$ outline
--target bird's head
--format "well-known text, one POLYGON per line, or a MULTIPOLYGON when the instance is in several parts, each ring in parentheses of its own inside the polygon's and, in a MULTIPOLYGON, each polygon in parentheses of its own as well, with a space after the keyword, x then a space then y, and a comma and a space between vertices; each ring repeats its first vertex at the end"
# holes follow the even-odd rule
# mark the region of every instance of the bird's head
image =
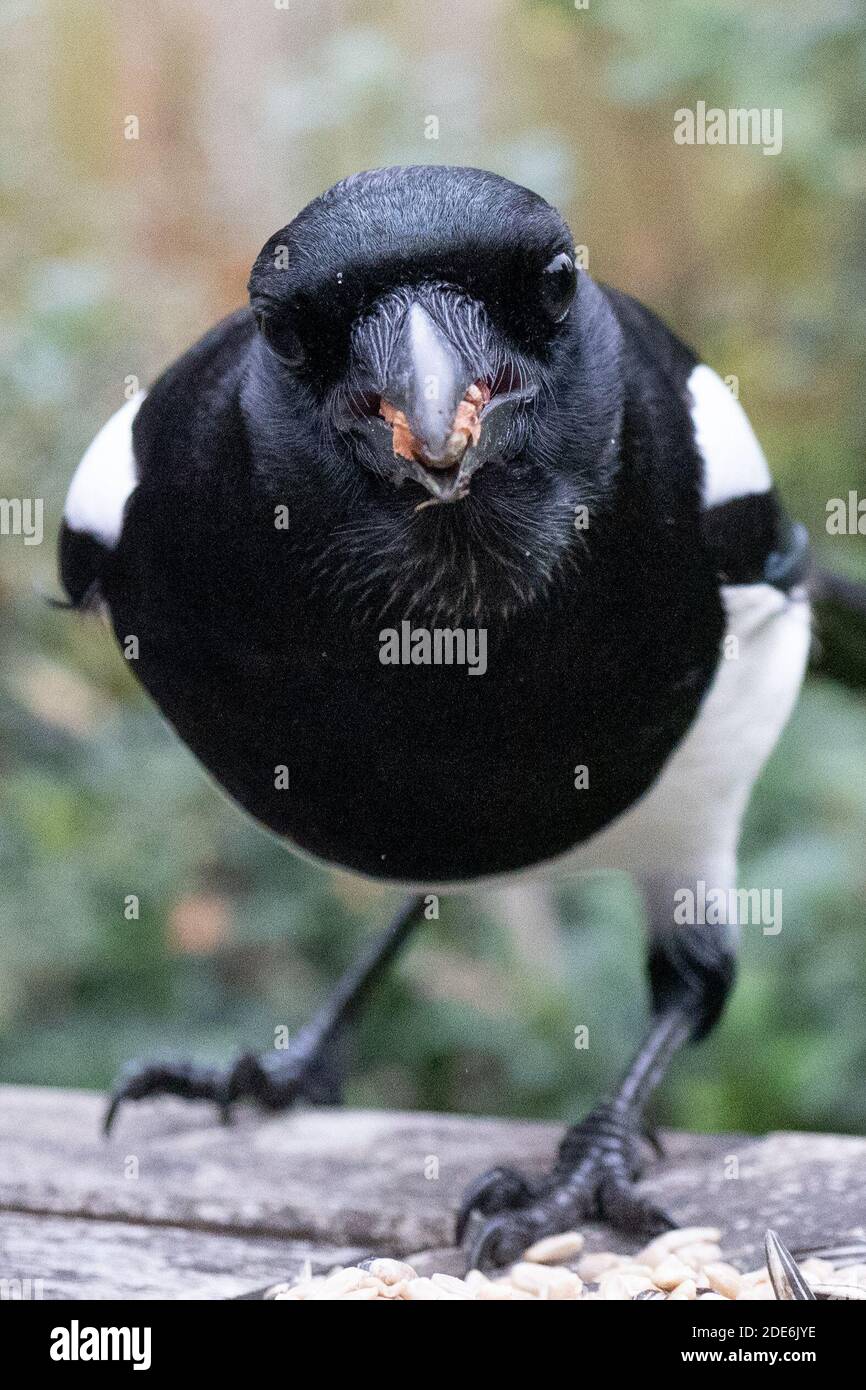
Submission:
POLYGON ((600 291, 577 267, 573 236, 559 214, 539 196, 498 176, 470 168, 420 166, 373 171, 348 178, 317 199, 267 242, 255 262, 248 289, 259 330, 247 395, 259 424, 281 413, 317 443, 321 486, 350 500, 350 523, 339 531, 343 542, 367 554, 368 572, 385 572, 389 556, 400 566, 414 597, 405 611, 431 606, 452 619, 530 601, 549 582, 561 556, 574 542, 575 509, 597 501, 610 474, 621 407, 616 323, 600 291), (422 581, 425 574, 439 585, 435 595, 422 581))

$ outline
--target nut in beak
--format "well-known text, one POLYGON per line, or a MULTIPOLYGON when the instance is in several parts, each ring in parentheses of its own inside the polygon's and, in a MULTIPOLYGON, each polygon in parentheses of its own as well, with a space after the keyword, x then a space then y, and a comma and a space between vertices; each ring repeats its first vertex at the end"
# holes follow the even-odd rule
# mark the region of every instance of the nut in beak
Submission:
POLYGON ((382 399, 379 412, 392 431, 392 446, 394 454, 432 469, 449 469, 460 463, 468 448, 478 442, 481 429, 480 412, 490 399, 490 388, 484 383, 471 383, 459 404, 441 456, 432 459, 412 431, 405 413, 382 399))

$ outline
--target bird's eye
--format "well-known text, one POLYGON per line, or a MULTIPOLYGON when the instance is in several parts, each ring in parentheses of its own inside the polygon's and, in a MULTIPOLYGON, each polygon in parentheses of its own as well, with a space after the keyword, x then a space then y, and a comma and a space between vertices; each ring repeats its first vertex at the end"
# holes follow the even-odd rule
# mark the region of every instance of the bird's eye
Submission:
POLYGON ((256 310, 255 315, 259 329, 272 353, 288 366, 296 366, 303 360, 304 354, 303 346, 297 333, 284 317, 265 310, 256 310))
POLYGON ((567 253, 560 253, 551 260, 542 273, 541 291, 543 304, 546 312, 555 323, 559 323, 565 318, 575 294, 577 282, 576 268, 572 259, 567 253))

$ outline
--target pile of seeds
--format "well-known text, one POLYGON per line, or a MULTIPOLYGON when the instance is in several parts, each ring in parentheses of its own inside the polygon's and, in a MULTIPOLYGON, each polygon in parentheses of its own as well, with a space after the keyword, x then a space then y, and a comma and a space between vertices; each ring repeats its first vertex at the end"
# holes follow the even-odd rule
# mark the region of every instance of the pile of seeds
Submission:
MULTIPOLYGON (((522 1260, 500 1275, 472 1270, 462 1279, 441 1272, 421 1278, 410 1264, 393 1259, 372 1258, 352 1267, 335 1269, 326 1275, 312 1276, 308 1270, 295 1285, 281 1284, 270 1288, 265 1296, 276 1300, 539 1300, 634 1300, 657 1299, 686 1300, 768 1300, 777 1298, 766 1266, 745 1274, 723 1259, 720 1246, 721 1232, 714 1228, 685 1228, 664 1233, 631 1257, 612 1253, 583 1253, 584 1239, 580 1232, 570 1232, 539 1241, 526 1250, 522 1260)), ((818 1297, 866 1298, 866 1263, 851 1264, 839 1271, 829 1260, 809 1256, 798 1267, 818 1297)))

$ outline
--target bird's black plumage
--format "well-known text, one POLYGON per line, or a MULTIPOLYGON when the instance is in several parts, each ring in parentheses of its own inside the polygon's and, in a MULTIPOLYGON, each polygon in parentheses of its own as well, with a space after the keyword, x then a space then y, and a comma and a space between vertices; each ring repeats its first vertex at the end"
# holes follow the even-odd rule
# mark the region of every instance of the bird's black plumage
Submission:
MULTIPOLYGON (((101 559, 100 581, 118 636, 140 639, 136 671, 172 724, 222 785, 256 817, 314 855, 372 875, 412 881, 460 881, 549 860, 598 830, 646 789, 693 718, 717 662, 722 626, 717 559, 704 531, 698 496, 700 464, 691 435, 684 381, 694 359, 645 309, 581 276, 568 322, 553 329, 539 319, 537 273, 568 236, 560 221, 536 196, 476 171, 422 170, 359 176, 318 201, 262 251, 251 281, 254 306, 292 315, 309 357, 301 372, 288 372, 269 350, 246 310, 213 329, 154 385, 137 415, 133 432, 139 483, 128 504, 119 545, 101 559), (415 484, 394 488, 333 425, 334 402, 346 395, 353 334, 406 289, 434 301, 443 282, 454 290, 440 301, 491 378, 507 363, 542 386, 497 458, 488 460, 459 504, 419 511, 415 484), (406 618, 420 624, 487 628, 488 671, 475 681, 461 667, 382 666, 379 631, 406 618), (269 257, 287 245, 289 270, 273 270, 269 257), (575 793, 574 768, 589 767, 589 786, 575 793), (274 787, 277 766, 289 768, 289 789, 274 787), (576 508, 588 508, 586 529, 575 529, 576 508), (287 530, 274 525, 279 506, 288 507, 287 530)), ((62 570, 73 595, 83 591, 79 539, 64 537, 62 570)))
MULTIPOLYGON (((731 933, 674 930, 670 889, 710 871, 734 883, 737 831, 750 788, 796 697, 808 644, 806 535, 786 519, 747 421, 720 381, 642 305, 575 270, 572 236, 559 215, 535 194, 480 170, 422 167, 358 174, 317 199, 267 242, 252 268, 249 306, 215 327, 127 409, 134 421, 127 473, 108 474, 104 505, 91 500, 111 463, 99 438, 75 475, 61 538, 61 574, 73 604, 101 593, 118 636, 159 708, 221 786, 255 817, 304 852, 371 876, 420 886, 459 885, 536 866, 604 840, 643 881, 653 931, 649 965, 654 1024, 619 1093, 568 1135, 553 1173, 537 1183, 500 1169, 474 1188, 464 1211, 488 1218, 473 1253, 504 1258, 534 1237, 594 1210, 623 1226, 653 1228, 665 1220, 633 1195, 636 1134, 644 1101, 678 1046, 712 1026, 734 977, 731 933), (402 626, 485 631, 487 666, 382 663, 383 635, 402 626), (632 858, 632 834, 648 839, 651 859, 632 858), (736 647, 722 644, 732 622, 736 647)), ((353 1003, 405 937, 419 907, 411 904, 288 1057, 246 1057, 224 1074, 190 1065, 138 1069, 120 1085, 114 1101, 166 1091, 228 1103, 247 1094, 270 1106, 334 1097, 328 1055, 353 1003)))

